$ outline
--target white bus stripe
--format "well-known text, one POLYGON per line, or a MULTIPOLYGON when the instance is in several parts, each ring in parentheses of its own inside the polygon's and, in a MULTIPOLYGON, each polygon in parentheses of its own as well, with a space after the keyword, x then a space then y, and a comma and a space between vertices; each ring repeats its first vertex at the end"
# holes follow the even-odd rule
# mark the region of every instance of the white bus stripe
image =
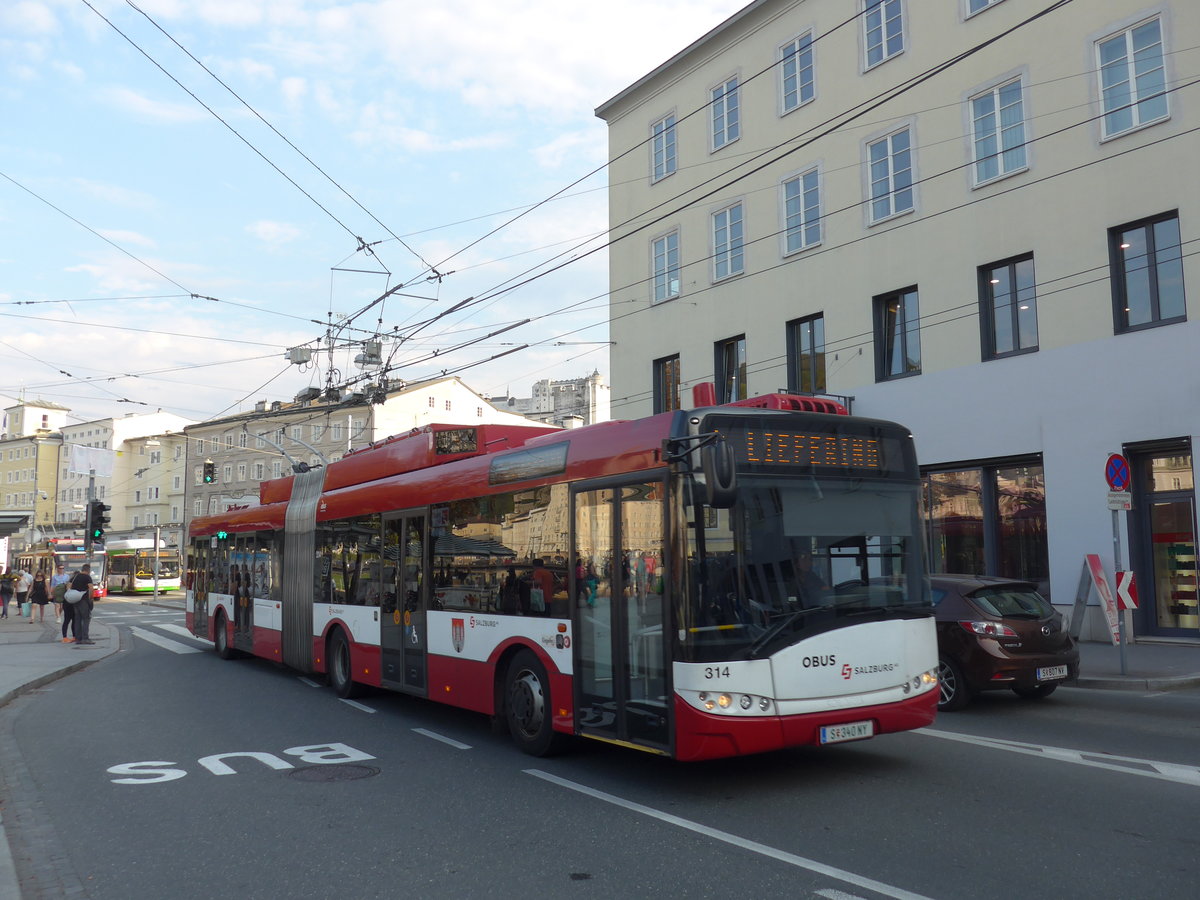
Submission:
POLYGON ((423 728, 414 728, 413 731, 417 733, 446 744, 460 750, 467 750, 472 749, 472 746, 438 734, 423 728))
POLYGON ((130 629, 134 635, 150 643, 178 654, 204 652, 202 649, 182 644, 172 639, 166 638, 134 626, 130 629))
POLYGON ((652 818, 750 851, 782 862, 899 900, 929 900, 929 898, 831 866, 688 820, 559 777, 540 770, 528 769, 526 773, 563 787, 652 818))

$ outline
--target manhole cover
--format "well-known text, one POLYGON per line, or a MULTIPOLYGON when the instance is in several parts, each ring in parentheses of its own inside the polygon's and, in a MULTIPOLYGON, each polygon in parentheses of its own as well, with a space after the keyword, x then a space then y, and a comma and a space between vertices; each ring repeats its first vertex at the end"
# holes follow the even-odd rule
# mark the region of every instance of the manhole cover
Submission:
POLYGON ((381 770, 377 767, 361 765, 318 765, 295 769, 288 773, 288 777, 305 782, 335 782, 355 780, 371 777, 379 774, 381 770))

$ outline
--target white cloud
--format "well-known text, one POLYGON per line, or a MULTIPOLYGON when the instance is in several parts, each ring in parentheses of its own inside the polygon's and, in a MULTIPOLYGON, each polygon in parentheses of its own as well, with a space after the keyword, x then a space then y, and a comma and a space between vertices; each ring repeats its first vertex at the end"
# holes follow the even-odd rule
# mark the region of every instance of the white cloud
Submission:
POLYGON ((148 210, 157 206, 155 199, 150 195, 142 192, 114 185, 102 183, 80 178, 76 178, 71 181, 76 187, 88 195, 107 204, 134 209, 148 210))
POLYGON ((118 87, 110 87, 102 91, 102 95, 115 107, 148 119, 169 123, 192 122, 206 119, 210 114, 192 100, 187 103, 171 103, 154 100, 128 88, 118 87))
POLYGON ((58 23, 56 17, 47 4, 33 0, 19 0, 15 3, 8 0, 0 6, 0 26, 7 30, 36 35, 52 34, 58 30, 58 23))
POLYGON ((127 245, 132 244, 144 247, 151 248, 157 246, 156 242, 152 239, 137 232, 123 230, 103 229, 97 229, 101 235, 119 245, 127 245))
POLYGON ((294 240, 302 235, 302 231, 295 226, 285 223, 260 220, 246 226, 245 230, 250 234, 271 246, 277 246, 294 240))

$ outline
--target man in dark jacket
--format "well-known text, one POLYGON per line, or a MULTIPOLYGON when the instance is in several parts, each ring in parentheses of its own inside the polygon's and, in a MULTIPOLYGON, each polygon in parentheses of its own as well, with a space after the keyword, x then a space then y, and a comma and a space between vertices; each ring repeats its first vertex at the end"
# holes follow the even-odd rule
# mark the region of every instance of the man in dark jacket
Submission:
POLYGON ((83 596, 74 604, 74 612, 76 636, 76 646, 94 644, 89 635, 90 621, 93 606, 92 593, 93 581, 91 577, 89 564, 84 564, 76 575, 72 578, 71 589, 82 592, 83 596))

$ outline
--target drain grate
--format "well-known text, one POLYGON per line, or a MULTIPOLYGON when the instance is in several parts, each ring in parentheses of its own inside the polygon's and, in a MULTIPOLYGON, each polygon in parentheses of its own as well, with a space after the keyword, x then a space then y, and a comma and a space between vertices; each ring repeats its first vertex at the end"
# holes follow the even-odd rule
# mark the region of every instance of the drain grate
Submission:
POLYGON ((299 781, 324 783, 357 780, 377 776, 381 770, 377 767, 361 765, 317 765, 294 769, 288 773, 288 777, 299 781))

